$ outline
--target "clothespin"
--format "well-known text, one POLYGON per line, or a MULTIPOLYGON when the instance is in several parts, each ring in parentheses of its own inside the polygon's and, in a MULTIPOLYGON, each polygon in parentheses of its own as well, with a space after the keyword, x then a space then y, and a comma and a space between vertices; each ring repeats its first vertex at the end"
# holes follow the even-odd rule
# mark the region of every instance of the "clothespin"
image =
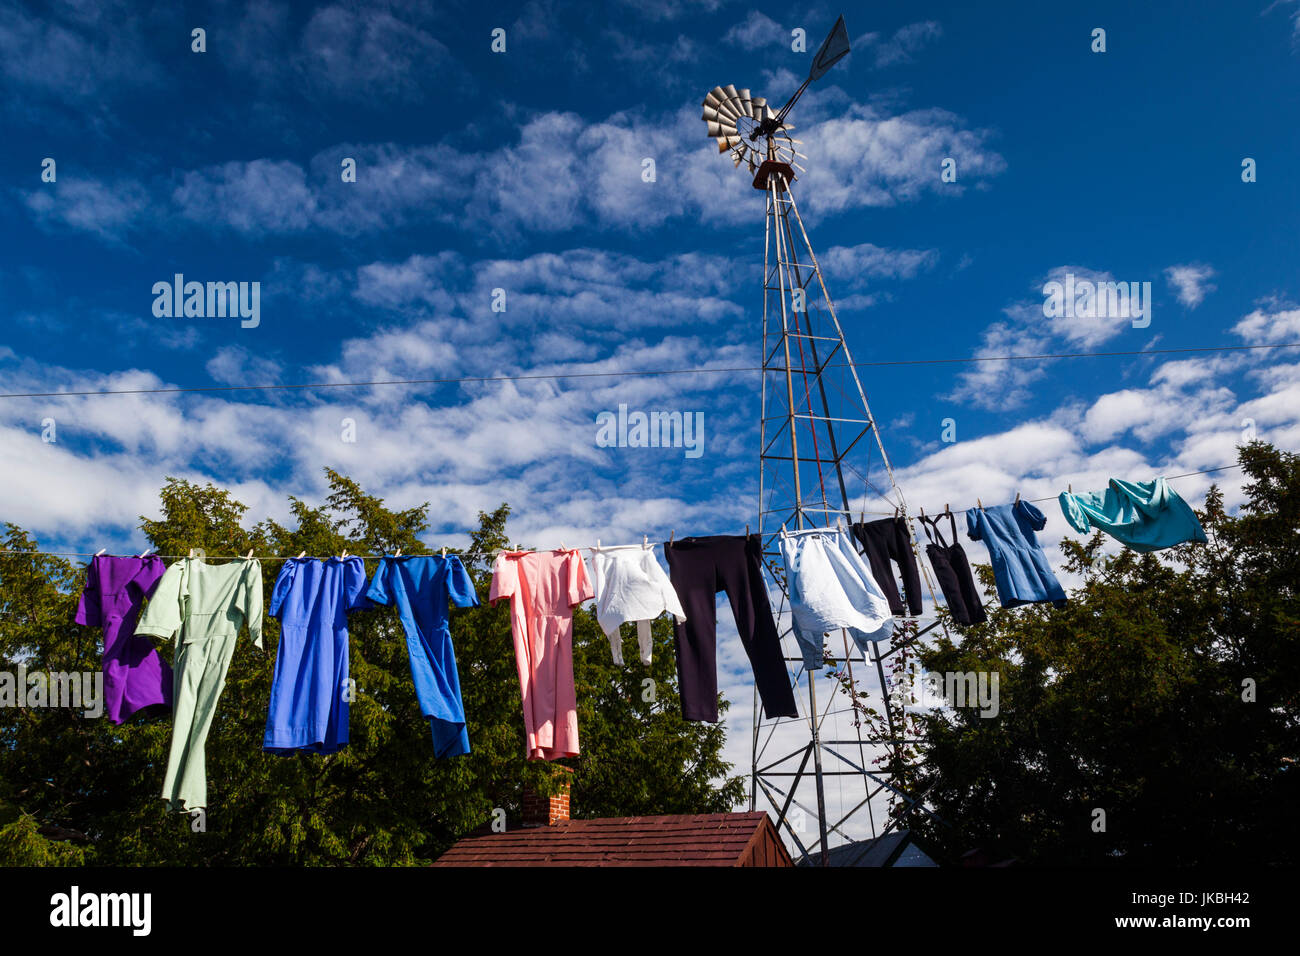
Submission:
POLYGON ((191 559, 195 558, 194 557, 194 550, 195 549, 191 548, 188 553, 188 557, 191 559))
POLYGON ((105 553, 107 549, 105 548, 101 548, 95 555, 95 557, 102 556, 100 555, 106 554, 105 553))
POLYGON ((299 553, 298 558, 300 561, 305 555, 305 550, 299 553))
POLYGON ((340 556, 341 560, 346 558, 348 554, 348 553, 345 547, 343 549, 340 556))
POLYGON ((145 549, 142 553, 139 554, 138 558, 143 558, 150 554, 152 547, 150 547, 145 549))
POLYGON ((250 548, 247 553, 245 560, 251 560, 253 556, 253 550, 254 549, 250 548))
POLYGON ((1015 502, 1017 505, 1020 501, 1021 496, 1019 492, 1017 492, 1015 500, 1015 502))
POLYGON ((1072 484, 1067 484, 1067 493, 1072 494, 1072 484))
POLYGON ((394 557, 400 557, 403 550, 399 547, 396 551, 394 557))
POLYGON ((444 546, 441 550, 441 557, 445 559, 446 555, 446 549, 444 546))
POLYGON ((643 534, 643 549, 647 549, 650 547, 648 541, 648 535, 643 534))
POLYGON ((945 507, 944 511, 945 515, 949 515, 950 513, 950 508, 948 503, 945 503, 945 507))
POLYGON ((750 536, 750 527, 748 523, 746 525, 745 536, 748 537, 750 536))
POLYGON ((669 545, 673 544, 675 537, 675 530, 670 530, 670 538, 669 545))
POLYGON ((561 540, 560 545, 560 550, 563 551, 567 551, 568 549, 563 540, 561 540))
POLYGON ((924 518, 924 509, 922 505, 920 508, 919 506, 919 513, 921 518, 924 518))
POLYGON ((597 538, 596 549, 600 549, 601 545, 600 544, 600 540, 601 539, 597 538))

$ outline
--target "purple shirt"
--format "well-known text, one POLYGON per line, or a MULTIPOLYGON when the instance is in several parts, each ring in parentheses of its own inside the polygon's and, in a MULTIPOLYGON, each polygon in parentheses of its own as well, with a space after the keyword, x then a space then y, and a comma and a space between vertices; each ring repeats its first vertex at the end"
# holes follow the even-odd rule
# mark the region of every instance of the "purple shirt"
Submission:
POLYGON ((164 561, 155 555, 141 557, 95 556, 91 561, 74 620, 78 624, 103 627, 104 707, 109 719, 118 725, 142 708, 158 705, 172 708, 173 671, 162 659, 151 640, 134 632, 143 600, 151 595, 165 571, 164 561))

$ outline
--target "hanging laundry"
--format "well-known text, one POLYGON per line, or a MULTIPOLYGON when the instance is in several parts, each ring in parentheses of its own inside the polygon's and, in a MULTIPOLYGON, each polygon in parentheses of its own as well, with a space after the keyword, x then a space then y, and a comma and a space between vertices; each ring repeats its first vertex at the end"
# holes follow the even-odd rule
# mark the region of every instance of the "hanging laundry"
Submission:
POLYGON ((1068 601, 1034 533, 1046 525, 1046 517, 1029 501, 1019 500, 1013 504, 972 508, 967 511, 968 535, 972 540, 983 540, 988 548, 1001 607, 1008 608, 1030 603, 1049 601, 1061 607, 1068 601))
POLYGON ((263 592, 260 561, 251 558, 220 565, 208 565, 200 558, 188 558, 175 562, 164 574, 137 627, 135 633, 161 638, 176 637, 173 664, 175 670, 173 735, 162 794, 170 809, 186 811, 207 806, 204 747, 240 629, 245 622, 254 645, 262 648, 263 592))
POLYGON ((917 616, 922 613, 922 594, 919 573, 906 520, 900 516, 863 523, 859 522, 852 525, 852 530, 868 560, 874 578, 888 601, 892 614, 917 616), (906 604, 900 595, 890 562, 898 563, 903 582, 906 604))
POLYGON ((949 546, 938 526, 938 519, 921 515, 919 520, 929 542, 926 551, 951 615, 958 624, 968 626, 985 622, 987 616, 965 552, 958 540, 954 515, 948 511, 953 543, 949 546))
POLYGON ((672 584, 686 611, 686 621, 675 626, 676 659, 683 716, 687 720, 714 722, 718 721, 716 655, 716 594, 723 589, 729 597, 740 638, 750 661, 766 717, 797 717, 795 702, 761 568, 761 543, 758 534, 746 536, 690 537, 663 544, 672 584))
POLYGON ((476 607, 480 604, 473 584, 459 556, 411 555, 399 557, 384 555, 366 593, 369 600, 380 605, 394 604, 398 609, 406 639, 410 667, 421 712, 430 721, 435 757, 442 758, 468 754, 470 749, 455 653, 449 627, 449 603, 464 607, 476 607))
POLYGON ((1145 553, 1189 542, 1206 542, 1207 538, 1193 510, 1169 485, 1164 477, 1140 484, 1112 478, 1104 492, 1074 493, 1062 492, 1059 497, 1060 506, 1068 522, 1080 533, 1086 533, 1093 527, 1100 529, 1135 551, 1145 553))
POLYGON ((620 627, 623 623, 636 621, 641 663, 649 667, 652 659, 651 622, 665 611, 672 613, 678 623, 685 620, 685 613, 668 577, 654 556, 653 545, 630 545, 593 548, 593 581, 598 623, 610 641, 613 663, 624 666, 620 627))
POLYGON ((76 624, 103 628, 104 711, 114 724, 120 724, 137 712, 145 710, 147 715, 172 708, 173 672, 149 639, 136 634, 136 622, 144 600, 152 595, 165 571, 164 561, 153 554, 142 558, 100 555, 91 559, 74 618, 76 624))
POLYGON ((838 525, 834 528, 803 529, 792 532, 782 529, 779 538, 780 550, 785 563, 788 591, 794 624, 793 630, 802 652, 806 670, 820 669, 823 665, 823 635, 844 627, 865 653, 869 643, 890 638, 893 632, 891 607, 855 546, 849 531, 838 525))
POLYGON ((512 631, 522 698, 528 759, 552 760, 578 754, 579 746, 572 656, 573 608, 594 597, 592 587, 581 553, 575 549, 544 552, 502 551, 496 560, 489 601, 510 600, 512 631))
POLYGON ((304 751, 328 755, 344 747, 349 741, 349 702, 343 690, 349 679, 349 643, 347 613, 372 606, 365 594, 366 574, 361 557, 286 559, 273 587, 268 615, 280 619, 280 637, 262 749, 272 753, 288 754, 304 751))

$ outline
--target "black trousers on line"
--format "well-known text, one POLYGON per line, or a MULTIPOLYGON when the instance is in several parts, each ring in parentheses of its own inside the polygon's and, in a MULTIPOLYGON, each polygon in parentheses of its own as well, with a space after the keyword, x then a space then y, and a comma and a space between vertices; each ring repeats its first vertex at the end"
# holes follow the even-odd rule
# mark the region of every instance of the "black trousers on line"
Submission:
POLYGON ((718 721, 716 650, 716 593, 726 590, 741 640, 749 658, 766 718, 797 716, 797 710, 761 568, 761 538, 755 535, 688 537, 663 545, 672 583, 686 614, 686 621, 675 625, 676 660, 683 717, 688 720, 712 722, 718 721))
POLYGON ((863 523, 853 523, 851 530, 867 558, 873 576, 889 604, 892 615, 903 615, 910 609, 911 617, 922 614, 922 594, 919 573, 905 519, 900 516, 863 523), (899 565, 907 603, 906 608, 901 597, 890 565, 891 559, 899 565))

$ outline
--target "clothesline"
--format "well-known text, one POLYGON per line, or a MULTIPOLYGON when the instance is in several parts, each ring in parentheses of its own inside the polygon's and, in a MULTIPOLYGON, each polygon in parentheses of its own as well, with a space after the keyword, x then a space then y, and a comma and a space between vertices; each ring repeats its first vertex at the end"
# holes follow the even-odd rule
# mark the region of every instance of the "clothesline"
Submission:
MULTIPOLYGON (((0 549, 0 555, 29 555, 71 557, 94 557, 104 552, 80 552, 7 549, 0 549)), ((1213 468, 1165 477, 1169 481, 1239 468, 1241 464, 1232 464, 1213 468)), ((568 547, 562 541, 560 547, 552 549, 525 549, 547 551, 576 550, 594 553, 599 549, 607 549, 620 546, 599 545, 599 538, 596 546, 588 545, 568 547)), ((449 551, 463 560, 487 555, 489 553, 476 550, 464 551, 442 548, 444 554, 449 551)), ((251 555, 254 560, 271 562, 299 559, 294 555, 251 555)), ((249 558, 248 554, 204 555, 204 560, 245 560, 249 558)), ((377 554, 354 554, 349 552, 347 556, 371 560, 395 556, 391 553, 377 554)), ((156 554, 158 558, 177 561, 191 556, 187 554, 156 554)), ((1057 500, 1056 495, 1024 500, 1036 503, 1057 500)), ((434 556, 436 552, 407 553, 400 557, 434 556)), ((864 511, 859 514, 888 516, 896 512, 864 511)), ((650 542, 648 535, 643 535, 643 546, 653 547, 657 542, 650 542)), ((979 505, 969 505, 956 509, 953 514, 967 510, 979 505)), ((900 515, 910 520, 918 520, 917 515, 900 515)), ((675 540, 675 531, 668 540, 675 540)), ((316 557, 304 554, 304 559, 316 557)), ((945 513, 939 510, 935 516, 945 513)), ((499 550, 515 550, 507 548, 499 550)))
MULTIPOLYGON (((1219 467, 1164 477, 1169 481, 1177 480, 1183 478, 1214 473, 1241 467, 1239 463, 1219 467)), ((1032 499, 1023 499, 1032 503, 1040 503, 1058 500, 1059 494, 1032 499)), ((883 512, 879 511, 864 511, 859 514, 867 515, 890 516, 898 513, 894 511, 883 512)), ((957 508, 954 514, 979 506, 978 503, 957 508)), ((936 511, 932 516, 942 515, 948 510, 947 506, 944 511, 936 511)), ((907 515, 908 520, 917 520, 917 515, 907 515)))

